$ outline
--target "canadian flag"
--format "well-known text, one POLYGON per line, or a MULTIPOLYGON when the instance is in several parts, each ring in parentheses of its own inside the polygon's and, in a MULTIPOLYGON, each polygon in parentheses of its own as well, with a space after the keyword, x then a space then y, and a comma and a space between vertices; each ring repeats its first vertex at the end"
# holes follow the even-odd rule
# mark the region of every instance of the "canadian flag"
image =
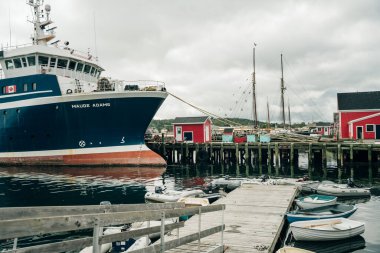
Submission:
POLYGON ((11 93, 15 93, 16 91, 16 85, 9 85, 11 86, 6 86, 5 91, 5 93, 8 93, 6 94, 11 93))

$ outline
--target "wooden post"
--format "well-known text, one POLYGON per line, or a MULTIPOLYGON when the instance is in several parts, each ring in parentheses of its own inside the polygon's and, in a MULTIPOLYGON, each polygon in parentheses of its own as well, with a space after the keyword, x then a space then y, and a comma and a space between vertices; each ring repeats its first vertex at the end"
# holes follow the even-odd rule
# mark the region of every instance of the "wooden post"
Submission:
POLYGON ((268 173, 269 175, 273 172, 271 171, 272 169, 272 152, 270 142, 269 142, 267 146, 268 148, 268 173))
POLYGON ((325 143, 324 143, 322 147, 322 161, 323 175, 323 179, 325 180, 327 176, 327 147, 325 143))
POLYGON ((294 176, 294 143, 291 143, 290 146, 290 164, 291 174, 291 178, 295 177, 294 176))
POLYGON ((353 180, 354 176, 354 172, 353 163, 354 155, 353 148, 353 144, 350 144, 350 163, 349 161, 350 165, 350 178, 352 178, 353 180))
POLYGON ((262 144, 260 143, 258 144, 258 148, 259 164, 259 174, 262 175, 262 144))
POLYGON ((199 149, 199 143, 196 143, 195 146, 195 159, 194 159, 197 164, 198 159, 199 149))
POLYGON ((162 135, 162 152, 163 156, 167 157, 166 156, 166 152, 165 141, 165 136, 163 132, 162 135))
POLYGON ((183 164, 185 163, 185 157, 184 153, 183 142, 181 142, 181 158, 180 163, 183 164))
POLYGON ((248 143, 245 143, 245 152, 244 157, 245 165, 248 166, 249 164, 249 156, 248 143))
POLYGON ((211 141, 210 146, 210 158, 211 164, 214 164, 214 153, 213 148, 213 144, 211 141))
POLYGON ((102 233, 102 227, 100 227, 98 221, 95 221, 95 224, 93 230, 93 253, 100 253, 99 237, 102 233))
POLYGON ((236 164, 239 164, 239 159, 240 161, 239 156, 239 148, 238 143, 235 143, 235 152, 236 160, 236 164))
POLYGON ((189 149, 188 145, 189 145, 186 141, 185 148, 185 156, 186 164, 189 163, 189 149))
POLYGON ((278 143, 275 143, 275 162, 276 176, 280 175, 279 174, 279 147, 278 143))
POLYGON ((224 164, 224 150, 223 143, 221 143, 220 155, 221 163, 224 164))
POLYGON ((337 146, 337 166, 340 167, 341 167, 341 150, 342 152, 341 148, 341 144, 339 143, 337 146))
POLYGON ((373 177, 372 172, 372 146, 370 143, 368 146, 368 166, 369 164, 368 168, 369 182, 370 186, 372 186, 373 177))
POLYGON ((309 143, 308 152, 308 173, 310 180, 312 177, 312 145, 313 144, 309 143))

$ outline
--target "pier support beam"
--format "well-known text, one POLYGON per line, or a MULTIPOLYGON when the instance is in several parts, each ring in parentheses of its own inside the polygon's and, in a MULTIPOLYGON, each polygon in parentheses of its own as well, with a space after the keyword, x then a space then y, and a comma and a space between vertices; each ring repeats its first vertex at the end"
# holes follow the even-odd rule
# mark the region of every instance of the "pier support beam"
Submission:
POLYGON ((268 156, 268 174, 271 175, 272 171, 272 154, 271 145, 269 142, 267 146, 268 150, 267 152, 268 156))
POLYGON ((275 164, 276 176, 279 176, 279 158, 280 160, 279 155, 279 148, 278 143, 275 143, 275 164))
POLYGON ((294 143, 291 143, 290 146, 290 166, 291 174, 291 178, 294 178, 294 143))

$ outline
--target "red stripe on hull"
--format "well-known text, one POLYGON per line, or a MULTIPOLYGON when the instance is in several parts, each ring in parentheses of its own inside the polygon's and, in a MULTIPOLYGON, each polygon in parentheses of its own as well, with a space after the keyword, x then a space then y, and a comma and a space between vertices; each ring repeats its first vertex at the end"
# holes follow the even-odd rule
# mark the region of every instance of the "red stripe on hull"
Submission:
POLYGON ((114 152, 112 153, 86 154, 51 156, 24 157, 0 158, 0 164, 19 165, 78 165, 85 166, 89 165, 128 166, 157 166, 161 167, 166 166, 165 160, 160 156, 154 152, 150 150, 144 150, 142 151, 114 152))

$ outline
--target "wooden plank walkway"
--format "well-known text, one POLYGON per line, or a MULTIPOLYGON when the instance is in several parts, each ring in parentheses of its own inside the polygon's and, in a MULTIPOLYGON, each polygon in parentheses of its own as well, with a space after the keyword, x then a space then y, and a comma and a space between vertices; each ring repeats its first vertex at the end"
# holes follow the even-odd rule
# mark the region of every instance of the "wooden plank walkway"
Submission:
MULTIPOLYGON (((201 228, 202 230, 212 226, 220 225, 223 221, 225 224, 225 231, 223 232, 224 248, 226 253, 261 252, 273 252, 277 241, 284 224, 284 215, 291 206, 294 199, 298 192, 297 187, 292 185, 269 185, 243 184, 241 187, 228 194, 228 196, 217 201, 215 204, 226 204, 226 209, 224 212, 201 214, 201 228)), ((220 247, 222 234, 218 233, 205 238, 201 239, 201 248, 200 252, 222 252, 220 247)), ((184 227, 179 229, 179 235, 182 236, 197 232, 199 225, 199 215, 195 215, 185 223, 184 227)), ((180 247, 182 252, 198 252, 198 241, 180 247)), ((165 236, 165 242, 176 238, 176 232, 174 231, 169 235, 165 236)), ((165 251, 171 253, 178 252, 178 249, 165 251)))

